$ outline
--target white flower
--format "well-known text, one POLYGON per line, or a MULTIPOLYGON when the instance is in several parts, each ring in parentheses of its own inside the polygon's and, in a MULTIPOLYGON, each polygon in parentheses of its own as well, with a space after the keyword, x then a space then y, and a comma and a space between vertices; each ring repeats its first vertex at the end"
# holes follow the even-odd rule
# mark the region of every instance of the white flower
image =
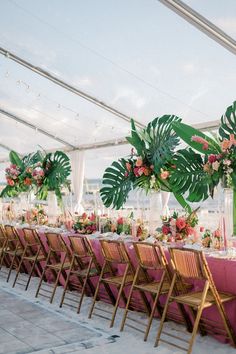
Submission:
POLYGON ((227 159, 224 159, 223 162, 224 165, 230 166, 231 164, 231 160, 227 159))

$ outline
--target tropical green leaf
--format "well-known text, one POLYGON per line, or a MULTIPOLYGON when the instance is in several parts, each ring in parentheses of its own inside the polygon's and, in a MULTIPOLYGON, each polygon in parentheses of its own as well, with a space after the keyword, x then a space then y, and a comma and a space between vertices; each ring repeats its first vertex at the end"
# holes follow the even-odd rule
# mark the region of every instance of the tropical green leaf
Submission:
POLYGON ((192 209, 189 204, 188 204, 183 196, 178 194, 174 193, 174 195, 176 199, 183 208, 190 214, 192 211, 192 209))
POLYGON ((6 197, 16 197, 19 193, 19 192, 15 186, 13 186, 7 185, 1 192, 0 196, 1 198, 6 197))
POLYGON ((192 148, 198 151, 203 154, 209 155, 210 154, 217 154, 221 152, 221 149, 219 145, 216 141, 205 134, 199 130, 196 129, 186 124, 179 122, 174 122, 172 125, 174 130, 181 139, 192 148), (203 144, 193 141, 192 140, 192 136, 197 136, 202 138, 207 141, 208 145, 208 149, 203 149, 203 144))
POLYGON ((224 139, 228 139, 230 138, 230 134, 233 134, 236 138, 236 100, 232 105, 228 107, 224 115, 222 115, 221 120, 221 124, 219 130, 219 134, 222 140, 224 139))
POLYGON ((131 137, 126 137, 126 139, 136 150, 138 155, 142 156, 143 155, 143 151, 145 147, 145 145, 144 141, 140 138, 139 133, 138 133, 133 119, 131 119, 131 137))
POLYGON ((129 178, 126 177, 125 174, 127 172, 125 163, 126 164, 127 160, 121 158, 118 162, 114 161, 111 166, 106 169, 103 178, 103 186, 100 191, 100 194, 103 202, 106 207, 112 207, 117 209, 121 208, 126 201, 129 193, 132 188, 132 183, 129 178))
POLYGON ((143 138, 146 142, 146 148, 147 156, 149 160, 154 166, 154 170, 156 173, 160 173, 160 169, 163 168, 165 164, 171 161, 173 157, 174 150, 179 143, 179 139, 172 127, 173 122, 180 122, 180 118, 174 115, 163 115, 165 116, 155 118, 152 122, 149 123, 147 127, 143 133, 143 138))
POLYGON ((185 150, 179 150, 175 158, 175 163, 176 167, 171 174, 170 178, 170 182, 173 191, 175 195, 182 196, 187 192, 188 192, 187 200, 191 202, 198 202, 207 199, 209 195, 209 187, 210 181, 208 173, 203 170, 203 166, 204 162, 201 155, 196 153, 191 149, 185 150))
MULTIPOLYGON (((43 162, 43 166, 46 172, 45 173, 45 177, 44 184, 47 188, 47 190, 50 190, 55 191, 59 198, 61 197, 60 188, 62 185, 66 183, 67 179, 71 172, 70 160, 69 158, 64 152, 60 151, 56 151, 54 154, 50 153, 46 155, 43 162)), ((42 192, 45 196, 45 190, 43 187, 43 192, 41 189, 41 191, 37 193, 38 196, 42 192)))
POLYGON ((9 156, 10 161, 11 163, 16 165, 20 168, 23 169, 24 167, 24 165, 21 158, 20 157, 15 151, 10 151, 9 156))

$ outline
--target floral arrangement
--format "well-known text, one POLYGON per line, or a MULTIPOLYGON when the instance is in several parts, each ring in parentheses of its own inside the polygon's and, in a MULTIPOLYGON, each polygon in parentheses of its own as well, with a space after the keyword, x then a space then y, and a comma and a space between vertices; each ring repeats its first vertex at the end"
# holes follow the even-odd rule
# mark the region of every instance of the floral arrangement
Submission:
POLYGON ((175 154, 175 150, 179 143, 179 139, 171 124, 180 122, 180 118, 174 115, 165 115, 156 118, 143 129, 137 129, 133 120, 131 122, 131 136, 125 138, 133 147, 129 156, 113 162, 111 166, 106 169, 103 176, 103 185, 100 191, 101 198, 106 208, 111 206, 117 209, 121 208, 126 201, 131 190, 139 188, 145 190, 147 194, 150 190, 160 190, 173 192, 179 203, 190 211, 191 210, 180 193, 175 193, 169 181, 172 169, 175 169, 174 160, 175 154))
POLYGON ((81 216, 77 217, 77 219, 74 224, 73 227, 76 232, 82 234, 90 234, 94 233, 97 229, 97 219, 95 214, 92 214, 89 216, 85 213, 84 212, 81 216))
POLYGON ((123 233, 129 235, 127 234, 131 234, 132 230, 132 220, 130 217, 126 218, 122 217, 114 218, 105 217, 107 218, 101 217, 103 218, 100 218, 101 229, 101 233, 112 232, 114 232, 120 235, 121 234, 123 233))
POLYGON ((195 210, 188 215, 183 215, 179 216, 178 212, 174 212, 172 216, 162 218, 163 225, 162 225, 161 229, 157 229, 158 233, 157 238, 162 241, 171 242, 181 242, 185 240, 191 236, 193 236, 193 240, 197 240, 197 233, 195 228, 198 223, 198 218, 195 210))
POLYGON ((215 249, 219 249, 221 248, 223 243, 222 234, 220 228, 218 228, 214 231, 213 232, 208 229, 205 230, 202 236, 202 243, 203 247, 209 248, 211 247, 215 249))
POLYGON ((21 222, 23 223, 28 222, 26 223, 32 224, 30 223, 41 225, 46 225, 48 222, 48 217, 44 209, 41 205, 39 205, 27 211, 22 215, 20 217, 21 222))
POLYGON ((214 191, 217 185, 221 183, 223 187, 231 187, 234 191, 233 212, 234 234, 236 234, 236 100, 232 105, 227 108, 225 113, 221 116, 220 125, 218 131, 214 137, 209 136, 194 128, 180 122, 174 122, 172 126, 176 133, 184 142, 188 144, 189 148, 178 150, 175 156, 174 161, 176 168, 169 181, 175 193, 188 193, 187 200, 191 202, 198 202, 214 196, 214 191))
POLYGON ((46 199, 48 191, 55 191, 59 199, 61 198, 61 190, 62 186, 69 186, 68 177, 71 171, 70 162, 68 156, 63 152, 57 151, 53 154, 44 154, 39 151, 33 154, 29 154, 21 158, 15 151, 11 151, 9 156, 11 164, 5 171, 7 186, 2 191, 0 197, 4 197, 6 196, 13 197, 19 195, 19 193, 34 190, 39 199, 46 199))

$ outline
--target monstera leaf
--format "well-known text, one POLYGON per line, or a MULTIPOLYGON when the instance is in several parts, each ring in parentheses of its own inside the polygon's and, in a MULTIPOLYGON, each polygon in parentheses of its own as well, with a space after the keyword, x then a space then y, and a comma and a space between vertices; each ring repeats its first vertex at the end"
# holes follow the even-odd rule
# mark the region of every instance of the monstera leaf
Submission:
POLYGON ((168 162, 172 159, 174 150, 179 143, 179 139, 172 127, 172 122, 178 122, 182 119, 174 115, 164 115, 164 116, 155 118, 154 120, 147 125, 147 127, 138 131, 137 130, 133 121, 132 122, 132 126, 131 137, 126 137, 127 141, 135 147, 137 154, 148 159, 149 163, 154 165, 154 170, 156 173, 160 173, 160 169, 168 162))
POLYGON ((55 191, 58 197, 61 197, 60 189, 62 185, 66 183, 67 179, 71 172, 71 169, 69 157, 65 153, 61 151, 56 151, 54 154, 50 153, 46 155, 43 162, 43 166, 46 172, 45 174, 46 176, 44 181, 44 185, 38 191, 37 195, 45 197, 47 193, 45 193, 49 190, 55 191))
POLYGON ((219 154, 221 151, 219 144, 214 140, 202 132, 186 124, 179 122, 174 122, 172 125, 174 130, 181 139, 192 148, 203 154, 209 155, 210 154, 219 154), (195 136, 196 138, 196 136, 201 138, 205 141, 206 141, 208 145, 207 149, 202 146, 204 145, 191 139, 195 136))
POLYGON ((228 139, 230 138, 230 134, 234 134, 232 135, 236 136, 236 100, 232 105, 228 107, 224 115, 222 115, 221 120, 221 125, 219 129, 219 134, 222 140, 225 139, 229 140, 228 139))
POLYGON ((129 193, 132 188, 132 183, 125 175, 126 171, 126 160, 121 158, 118 162, 114 161, 111 166, 106 169, 103 178, 103 182, 102 182, 104 186, 101 188, 100 193, 102 200, 105 206, 108 207, 112 206, 112 207, 117 209, 121 208, 126 201, 129 193))
POLYGON ((166 163, 171 161, 173 157, 173 152, 179 143, 179 139, 172 127, 172 122, 179 122, 180 118, 174 115, 165 115, 159 118, 155 118, 152 122, 149 123, 142 136, 146 143, 146 149, 148 158, 154 166, 154 170, 156 173, 160 173, 160 170, 166 163))
POLYGON ((175 158, 175 165, 176 167, 171 174, 170 181, 172 188, 174 193, 178 195, 182 195, 188 192, 187 200, 191 202, 198 202, 207 199, 209 195, 211 188, 210 181, 208 173, 203 170, 203 166, 204 162, 200 154, 195 153, 192 149, 187 150, 179 150, 175 158))

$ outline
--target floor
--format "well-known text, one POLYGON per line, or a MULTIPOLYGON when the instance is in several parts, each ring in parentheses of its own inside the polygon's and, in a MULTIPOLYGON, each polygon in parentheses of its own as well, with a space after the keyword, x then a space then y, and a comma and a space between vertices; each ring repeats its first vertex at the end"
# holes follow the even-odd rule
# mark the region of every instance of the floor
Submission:
MULTIPOLYGON (((181 351, 163 344, 155 349, 153 345, 158 324, 155 320, 148 340, 145 344, 142 339, 142 334, 127 327, 122 334, 119 330, 120 322, 123 314, 123 310, 119 309, 116 322, 114 328, 110 329, 107 321, 95 316, 89 321, 87 317, 88 310, 91 304, 91 298, 86 298, 80 315, 77 315, 74 310, 64 306, 60 309, 58 305, 61 295, 61 290, 59 287, 56 294, 55 302, 50 306, 47 299, 41 297, 37 298, 34 297, 38 281, 38 278, 33 278, 29 289, 26 293, 21 285, 17 285, 13 290, 12 283, 14 276, 14 272, 8 284, 2 276, 0 281, 0 354, 21 354, 25 353, 52 354, 80 353, 84 351, 87 354, 118 354, 122 353, 131 354, 178 354, 182 353, 181 351)), ((235 353, 235 349, 228 345, 222 344, 210 337, 198 337, 192 354, 203 354, 210 351, 216 354, 231 354, 235 353)), ((174 331, 179 330, 180 326, 170 322, 167 325, 169 331, 174 331)), ((145 315, 138 313, 133 315, 140 321, 146 321, 145 315)), ((99 305, 108 309, 111 305, 104 305, 99 305)))

